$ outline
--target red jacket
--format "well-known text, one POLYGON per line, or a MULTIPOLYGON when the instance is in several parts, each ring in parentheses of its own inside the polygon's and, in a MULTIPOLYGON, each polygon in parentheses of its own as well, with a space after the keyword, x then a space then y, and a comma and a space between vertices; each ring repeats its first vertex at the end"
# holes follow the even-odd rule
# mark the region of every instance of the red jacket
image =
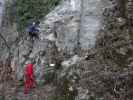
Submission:
POLYGON ((30 89, 34 87, 36 83, 34 79, 33 65, 34 64, 27 64, 25 70, 25 74, 24 72, 25 76, 25 86, 24 93, 27 94, 30 89))
POLYGON ((25 73, 26 77, 31 78, 33 78, 33 64, 27 64, 25 71, 25 73))

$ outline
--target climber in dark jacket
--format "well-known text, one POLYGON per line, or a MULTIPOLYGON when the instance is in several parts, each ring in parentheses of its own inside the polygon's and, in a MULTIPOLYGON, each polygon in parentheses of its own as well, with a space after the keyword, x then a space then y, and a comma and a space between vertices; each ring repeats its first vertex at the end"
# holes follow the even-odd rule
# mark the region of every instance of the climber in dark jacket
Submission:
POLYGON ((39 39, 38 32, 39 34, 39 29, 38 29, 40 22, 38 20, 37 22, 33 22, 32 25, 31 24, 28 28, 28 31, 29 35, 32 39, 35 38, 39 39))

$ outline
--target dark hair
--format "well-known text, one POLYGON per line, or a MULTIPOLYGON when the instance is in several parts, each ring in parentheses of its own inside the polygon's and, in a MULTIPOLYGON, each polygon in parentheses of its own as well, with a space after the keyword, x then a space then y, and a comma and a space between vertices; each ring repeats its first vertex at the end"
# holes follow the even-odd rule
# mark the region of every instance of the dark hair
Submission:
POLYGON ((36 21, 35 24, 38 25, 40 24, 40 21, 36 21))

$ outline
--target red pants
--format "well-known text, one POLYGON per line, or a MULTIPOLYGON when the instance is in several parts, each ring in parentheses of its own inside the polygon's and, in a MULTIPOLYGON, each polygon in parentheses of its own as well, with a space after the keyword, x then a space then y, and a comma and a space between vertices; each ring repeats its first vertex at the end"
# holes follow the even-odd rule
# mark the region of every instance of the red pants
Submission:
POLYGON ((35 80, 33 78, 29 77, 25 80, 24 84, 25 84, 24 94, 25 93, 26 95, 29 91, 31 89, 35 87, 35 80))

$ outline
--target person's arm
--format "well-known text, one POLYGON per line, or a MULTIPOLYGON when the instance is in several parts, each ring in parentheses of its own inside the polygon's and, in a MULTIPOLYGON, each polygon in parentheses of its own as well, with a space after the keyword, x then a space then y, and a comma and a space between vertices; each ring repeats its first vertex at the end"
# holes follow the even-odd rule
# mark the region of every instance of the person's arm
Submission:
POLYGON ((37 32, 38 34, 39 30, 38 27, 37 29, 36 27, 35 32, 37 32))

